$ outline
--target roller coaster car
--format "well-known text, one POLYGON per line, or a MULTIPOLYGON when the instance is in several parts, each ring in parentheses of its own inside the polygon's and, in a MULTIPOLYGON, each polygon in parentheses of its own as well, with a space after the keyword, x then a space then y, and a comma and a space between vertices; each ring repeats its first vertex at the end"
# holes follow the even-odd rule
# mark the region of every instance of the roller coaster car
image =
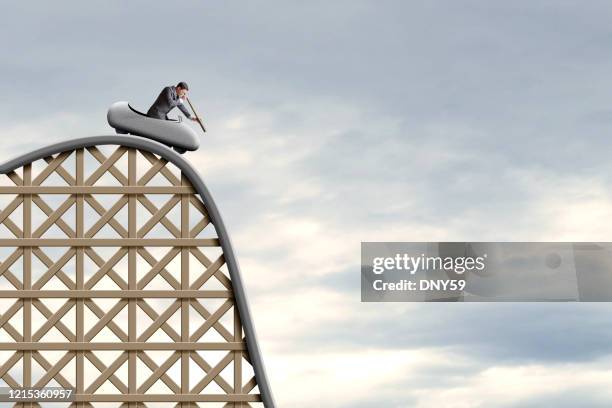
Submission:
POLYGON ((114 103, 109 109, 107 113, 107 118, 109 125, 115 129, 117 133, 126 133, 146 137, 162 143, 173 148, 179 153, 183 153, 188 150, 193 151, 199 149, 199 138, 193 129, 188 125, 179 120, 169 120, 153 118, 149 117, 145 114, 138 111, 131 107, 128 102, 123 101, 114 103))

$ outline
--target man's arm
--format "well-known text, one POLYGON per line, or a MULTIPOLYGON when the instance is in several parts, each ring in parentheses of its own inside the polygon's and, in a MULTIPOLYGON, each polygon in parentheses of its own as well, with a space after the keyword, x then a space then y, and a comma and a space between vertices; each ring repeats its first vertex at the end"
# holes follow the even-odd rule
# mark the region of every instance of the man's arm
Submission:
POLYGON ((179 99, 179 102, 177 106, 181 111, 187 118, 192 119, 191 114, 188 110, 183 104, 181 99, 179 99))

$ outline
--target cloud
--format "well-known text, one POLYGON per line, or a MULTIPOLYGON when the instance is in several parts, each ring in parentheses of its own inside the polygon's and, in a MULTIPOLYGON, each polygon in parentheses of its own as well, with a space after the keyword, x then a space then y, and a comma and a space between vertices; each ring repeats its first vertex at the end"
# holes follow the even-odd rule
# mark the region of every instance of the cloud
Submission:
POLYGON ((394 389, 387 388, 389 383, 396 384, 399 377, 405 385, 412 380, 421 368, 436 365, 446 365, 443 354, 424 349, 420 350, 406 350, 398 352, 390 352, 383 349, 371 349, 358 351, 323 353, 313 350, 307 353, 302 353, 286 356, 281 360, 270 362, 270 372, 278 373, 270 378, 281 390, 281 395, 291 395, 291 405, 297 408, 324 405, 328 406, 328 402, 337 406, 359 406, 360 402, 369 401, 378 406, 395 406, 390 401, 405 400, 409 393, 402 391, 397 395, 394 389))
POLYGON ((608 385, 612 374, 609 368, 609 357, 591 363, 561 364, 488 365, 477 358, 442 349, 422 348, 395 351, 371 349, 361 349, 358 353, 350 352, 323 353, 313 350, 307 354, 286 356, 280 361, 273 361, 269 366, 272 372, 285 374, 271 377, 275 384, 280 384, 281 395, 291 395, 296 407, 317 405, 321 401, 335 401, 338 395, 342 396, 335 406, 346 407, 369 407, 373 406, 398 407, 413 407, 474 408, 495 406, 506 407, 528 407, 557 402, 563 406, 572 406, 570 402, 583 406, 603 407, 612 400, 608 385), (312 392, 313 387, 317 389, 317 393, 312 392))
POLYGON ((484 369, 475 375, 463 377, 455 385, 433 391, 426 386, 418 391, 418 402, 415 407, 423 407, 438 406, 447 408, 488 407, 493 405, 503 407, 533 406, 536 401, 547 404, 562 400, 563 396, 571 396, 574 401, 582 406, 600 406, 603 401, 609 402, 612 398, 607 385, 612 375, 608 367, 609 359, 592 364, 575 364, 549 365, 497 366, 484 369))
POLYGON ((325 396, 328 407, 487 406, 491 400, 500 406, 582 405, 607 406, 612 398, 602 384, 609 379, 610 321, 607 305, 463 305, 361 304, 358 299, 360 241, 608 240, 610 207, 610 109, 609 2, 593 1, 587 5, 570 2, 489 4, 474 0, 465 2, 435 1, 424 3, 351 1, 302 3, 182 3, 171 10, 141 1, 53 4, 7 3, 4 14, 23 16, 0 26, 8 57, 0 70, 3 86, 0 153, 6 158, 64 138, 111 133, 104 116, 109 103, 125 99, 144 111, 163 86, 183 79, 190 83, 192 99, 208 124, 201 151, 185 155, 201 172, 223 214, 235 244, 274 389, 281 406, 313 406, 325 396))

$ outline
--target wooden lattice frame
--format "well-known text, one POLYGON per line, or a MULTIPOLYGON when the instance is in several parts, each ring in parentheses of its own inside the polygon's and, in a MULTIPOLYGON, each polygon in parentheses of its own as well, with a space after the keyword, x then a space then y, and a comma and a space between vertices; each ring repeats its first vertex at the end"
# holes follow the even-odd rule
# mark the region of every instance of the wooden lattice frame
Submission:
MULTIPOLYGON (((241 286, 237 292, 234 287, 240 276, 231 278, 221 269, 226 262, 229 240, 216 260, 210 259, 204 253, 205 248, 222 247, 224 229, 215 237, 198 237, 209 225, 218 234, 220 219, 214 206, 193 183, 194 175, 185 172, 185 166, 175 166, 178 155, 153 142, 119 143, 108 156, 96 146, 79 140, 75 148, 40 156, 46 165, 35 175, 32 161, 5 173, 14 185, 0 186, 0 196, 14 197, 0 211, 0 222, 13 236, 0 239, 0 248, 9 248, 13 251, 0 262, 0 273, 13 287, 0 290, 0 298, 16 298, 15 302, 0 314, 0 326, 13 340, 0 343, 0 350, 13 351, 9 358, 0 361, 0 378, 10 387, 45 387, 53 380, 61 386, 75 388, 77 397, 71 407, 90 407, 97 402, 117 402, 126 407, 140 407, 149 402, 165 402, 167 406, 194 407, 216 402, 228 407, 246 407, 263 400, 267 408, 273 406, 257 348, 241 286), (217 364, 209 364, 200 353, 207 350, 225 351, 224 357, 217 364), (175 299, 173 303, 160 314, 148 303, 155 298, 175 299), (137 334, 137 311, 146 313, 153 322, 148 328, 137 334), (155 350, 172 350, 172 355, 163 363, 158 365, 148 354, 155 350), (103 349, 121 352, 114 362, 102 362, 95 354, 103 349), (100 370, 98 377, 87 385, 84 370, 85 361, 100 370), (110 278, 121 290, 95 290, 96 284, 105 277, 110 278), (93 341, 103 328, 109 330, 121 341, 107 342, 93 341), (149 290, 146 285, 159 277, 171 286, 171 290, 149 290), (62 374, 62 368, 75 359, 75 382, 70 382, 62 374), (67 341, 44 342, 43 338, 50 329, 57 329, 67 341), (128 315, 127 333, 113 320, 126 306, 128 315), (66 199, 54 209, 43 199, 48 195, 68 195, 66 199), (44 350, 66 351, 53 365, 43 357, 44 350), (45 264, 46 271, 35 280, 32 275, 33 258, 45 264), (40 312, 48 320, 36 330, 32 326, 32 310, 40 312), (151 394, 147 392, 156 381, 162 381, 172 392, 151 394), (62 322, 62 318, 74 307, 76 317, 74 331, 62 322), (194 384, 189 371, 195 362, 206 374, 194 384), (48 297, 66 300, 57 310, 52 311, 43 303, 48 297), (121 197, 109 208, 103 206, 97 198, 111 194, 121 197), (222 305, 215 310, 208 310, 202 302, 209 298, 224 299, 222 305), (180 259, 180 277, 175 277, 166 268, 174 258, 180 259), (33 207, 45 213, 47 219, 37 226, 32 223, 33 207), (85 205, 93 209, 99 218, 86 228, 85 205), (202 341, 202 336, 213 329, 221 335, 222 341, 212 342, 202 341), (96 393, 104 382, 111 382, 119 392, 112 394, 96 393), (44 252, 48 248, 65 248, 65 253, 55 261, 44 252), (137 226, 137 202, 147 210, 147 221, 137 226), (116 304, 106 311, 96 304, 96 299, 118 299, 116 304), (190 315, 195 310, 204 321, 195 331, 190 325, 190 315), (33 379, 32 364, 34 360, 47 371, 41 378, 33 379), (46 290, 45 285, 55 278, 66 286, 66 290, 46 290), (180 379, 175 381, 166 371, 180 360, 180 379), (157 331, 164 331, 171 340, 162 342, 147 341, 157 331), (171 198, 159 208, 150 197, 167 193, 171 198), (117 247, 117 251, 107 260, 98 253, 98 248, 117 247), (227 329, 220 320, 229 310, 233 315, 233 329, 227 329), (100 320, 87 330, 84 318, 86 310, 100 320), (20 362, 23 372, 23 381, 17 381, 9 373, 20 362), (137 365, 144 363, 152 372, 147 379, 138 376, 137 365), (180 313, 180 330, 176 331, 167 321, 175 313, 180 313), (88 257, 98 269, 87 280, 85 262, 88 257), (95 238, 104 227, 118 234, 117 238, 95 238), (169 237, 147 237, 151 231, 161 225, 169 237), (10 321, 19 310, 23 314, 21 332, 10 321), (115 270, 119 261, 127 256, 127 276, 115 270), (75 261, 75 279, 64 271, 66 262, 75 261), (199 271, 190 270, 190 257, 198 260, 204 266, 199 271), (122 381, 115 372, 127 363, 127 381, 122 381), (169 246, 168 252, 160 258, 153 256, 151 250, 169 246), (64 234, 60 239, 44 236, 52 227, 64 234), (215 290, 201 289, 213 279, 224 288, 215 290), (178 226, 168 215, 177 206, 180 212, 178 226), (231 363, 233 380, 229 382, 221 374, 231 363), (204 393, 210 383, 220 387, 223 393, 204 393), (117 220, 118 213, 127 207, 127 225, 117 220), (86 151, 90 161, 97 161, 90 174, 86 174, 86 151), (18 261, 22 262, 22 279, 11 270, 18 261), (70 208, 75 212, 73 227, 64 218, 70 208), (149 168, 138 177, 136 168, 145 162, 149 168), (161 186, 148 184, 157 177, 169 183, 161 186), (105 177, 117 180, 116 185, 106 185, 100 182, 105 177), (48 184, 51 174, 62 181, 61 185, 48 184), (137 278, 137 264, 150 270, 137 278), (244 379, 245 368, 253 365, 254 374, 244 379), (117 163, 127 156, 127 173, 117 163), (11 215, 21 208, 20 225, 11 215), (74 162, 73 171, 64 166, 70 156, 74 162), (249 319, 249 326, 242 326, 241 313, 249 319), (211 203, 215 214, 211 217, 211 203)), ((108 136, 108 142, 124 141, 118 136, 108 136)))

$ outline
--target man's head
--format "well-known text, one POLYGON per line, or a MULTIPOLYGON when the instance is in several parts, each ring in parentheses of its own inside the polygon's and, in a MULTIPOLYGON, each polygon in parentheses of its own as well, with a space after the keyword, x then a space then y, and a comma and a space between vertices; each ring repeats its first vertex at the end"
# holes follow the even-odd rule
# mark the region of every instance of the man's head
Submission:
POLYGON ((186 83, 182 81, 176 85, 177 95, 180 97, 182 97, 186 95, 188 90, 189 90, 187 83, 186 83))

